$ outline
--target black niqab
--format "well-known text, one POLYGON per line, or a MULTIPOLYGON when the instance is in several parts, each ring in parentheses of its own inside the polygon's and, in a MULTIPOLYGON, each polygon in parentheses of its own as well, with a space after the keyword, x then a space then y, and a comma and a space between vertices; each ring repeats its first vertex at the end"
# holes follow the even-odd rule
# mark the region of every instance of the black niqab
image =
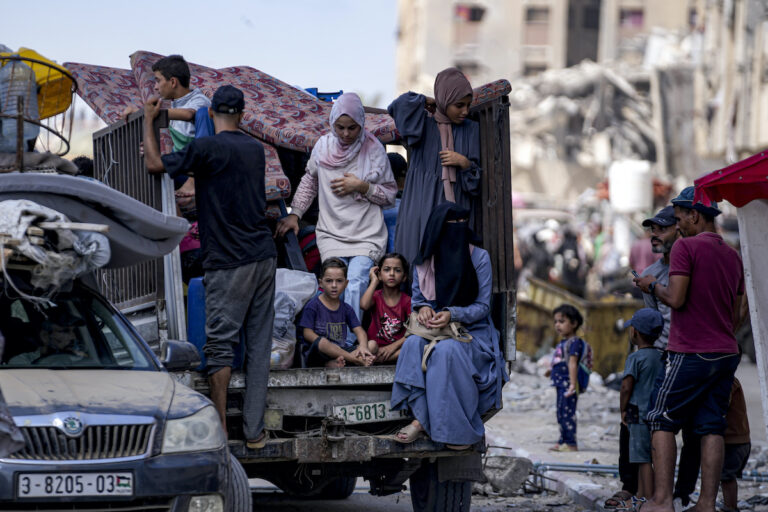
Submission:
POLYGON ((479 289, 477 275, 471 259, 470 244, 476 244, 480 241, 469 228, 469 210, 450 202, 444 202, 434 208, 427 223, 422 239, 421 248, 414 262, 417 266, 424 263, 434 256, 436 301, 438 309, 453 306, 467 306, 475 302, 479 289), (463 219, 463 222, 447 222, 463 219))

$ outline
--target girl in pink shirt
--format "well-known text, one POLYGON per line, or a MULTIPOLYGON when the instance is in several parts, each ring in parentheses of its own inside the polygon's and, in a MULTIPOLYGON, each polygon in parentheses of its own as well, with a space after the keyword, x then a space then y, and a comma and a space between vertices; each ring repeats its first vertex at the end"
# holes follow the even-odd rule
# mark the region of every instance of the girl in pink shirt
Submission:
POLYGON ((401 291, 401 285, 408 275, 408 265, 403 256, 396 253, 390 253, 383 256, 379 261, 378 265, 371 268, 369 275, 370 283, 366 291, 360 300, 360 306, 362 310, 371 310, 371 321, 368 331, 368 338, 376 341, 379 347, 375 363, 395 363, 406 335, 405 324, 411 312, 411 305, 410 296, 401 291), (382 288, 377 289, 380 283, 382 288))

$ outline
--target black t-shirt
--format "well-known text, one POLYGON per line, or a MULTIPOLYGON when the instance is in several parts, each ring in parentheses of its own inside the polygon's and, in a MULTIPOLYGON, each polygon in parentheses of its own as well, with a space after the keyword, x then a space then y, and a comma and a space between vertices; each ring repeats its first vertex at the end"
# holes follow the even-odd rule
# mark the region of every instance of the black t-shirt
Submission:
POLYGON ((262 143, 239 131, 224 131, 214 136, 197 138, 180 151, 161 156, 164 166, 171 178, 183 174, 192 174, 195 179, 195 192, 204 268, 208 270, 232 268, 276 256, 276 249, 265 216, 266 203, 265 184, 265 155, 262 143))

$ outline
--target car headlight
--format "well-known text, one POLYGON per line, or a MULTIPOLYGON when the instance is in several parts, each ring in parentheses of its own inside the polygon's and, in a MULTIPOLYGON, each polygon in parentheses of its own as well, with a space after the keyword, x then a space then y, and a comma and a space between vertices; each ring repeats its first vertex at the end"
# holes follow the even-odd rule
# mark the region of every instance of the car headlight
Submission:
POLYGON ((194 452, 218 449, 224 445, 226 441, 219 415, 213 407, 208 406, 193 414, 183 418, 168 420, 166 424, 162 447, 162 453, 194 452))

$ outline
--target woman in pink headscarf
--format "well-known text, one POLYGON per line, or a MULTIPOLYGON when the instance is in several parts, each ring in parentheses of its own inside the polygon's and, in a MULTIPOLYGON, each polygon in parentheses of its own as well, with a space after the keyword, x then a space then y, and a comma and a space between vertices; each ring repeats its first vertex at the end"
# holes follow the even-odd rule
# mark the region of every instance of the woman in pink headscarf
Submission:
POLYGON ((298 233, 298 221, 317 195, 319 208, 319 217, 316 229, 316 239, 321 258, 340 257, 348 266, 348 285, 344 293, 344 301, 352 307, 361 320, 360 298, 368 286, 370 268, 385 252, 388 235, 382 209, 394 205, 397 188, 384 146, 364 127, 365 119, 363 104, 356 93, 344 93, 334 102, 330 116, 330 133, 322 136, 314 146, 303 177, 293 198, 291 214, 278 223, 277 234, 281 236, 290 230, 298 233))
MULTIPOLYGON (((435 99, 412 92, 404 93, 388 107, 389 114, 393 117, 402 140, 411 150, 408 170, 398 214, 395 241, 395 251, 404 255, 410 264, 418 253, 429 215, 437 205, 448 201, 474 212, 474 201, 480 195, 481 175, 479 151, 479 127, 477 123, 468 119, 469 108, 473 98, 473 90, 465 76, 457 68, 447 68, 437 75, 434 87, 435 99)), ((470 225, 474 225, 474 219, 470 217, 470 225)))

